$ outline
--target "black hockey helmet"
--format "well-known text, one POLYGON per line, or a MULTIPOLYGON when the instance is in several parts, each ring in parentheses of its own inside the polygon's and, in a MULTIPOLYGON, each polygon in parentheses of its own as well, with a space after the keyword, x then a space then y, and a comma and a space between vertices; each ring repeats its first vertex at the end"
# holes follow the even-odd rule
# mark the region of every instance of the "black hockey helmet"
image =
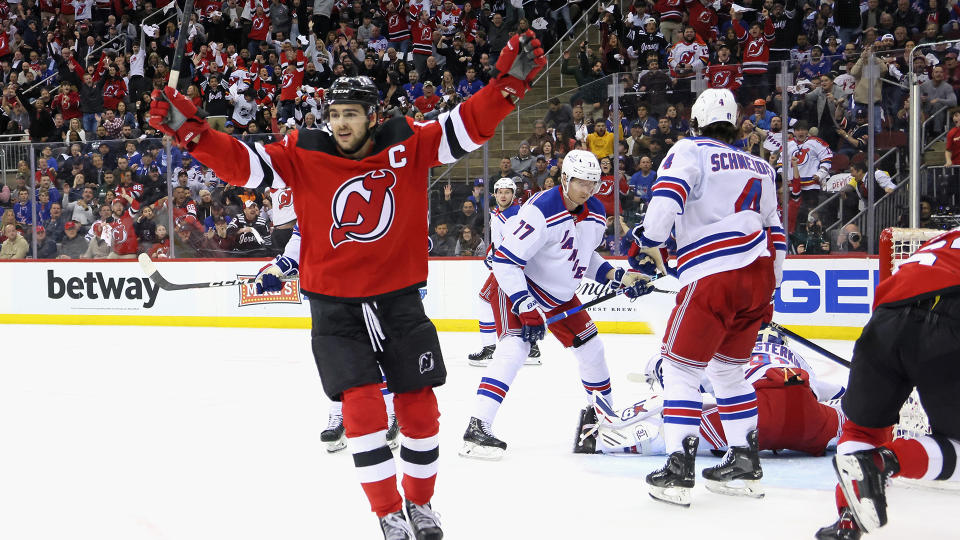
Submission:
POLYGON ((327 122, 329 106, 337 104, 359 104, 365 106, 370 114, 378 113, 379 104, 379 92, 372 79, 366 76, 353 76, 349 77, 341 77, 335 80, 324 96, 325 100, 323 116, 323 120, 327 122))

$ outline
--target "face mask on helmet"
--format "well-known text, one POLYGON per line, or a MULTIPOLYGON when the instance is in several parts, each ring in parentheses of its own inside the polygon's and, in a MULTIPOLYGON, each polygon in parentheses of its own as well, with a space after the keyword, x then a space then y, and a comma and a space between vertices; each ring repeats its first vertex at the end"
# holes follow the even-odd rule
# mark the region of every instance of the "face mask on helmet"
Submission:
POLYGON ((759 332, 757 338, 757 343, 771 343, 779 345, 785 345, 785 340, 775 329, 768 327, 759 332))

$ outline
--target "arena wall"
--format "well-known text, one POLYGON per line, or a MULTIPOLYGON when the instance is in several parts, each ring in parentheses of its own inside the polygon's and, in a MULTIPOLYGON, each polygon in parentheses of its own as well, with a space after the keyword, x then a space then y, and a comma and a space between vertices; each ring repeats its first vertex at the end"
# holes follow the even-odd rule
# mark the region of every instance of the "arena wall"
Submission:
MULTIPOLYGON (((144 325, 309 328, 309 310, 296 281, 288 282, 283 292, 257 297, 251 285, 179 291, 163 291, 145 277, 136 261, 6 261, 0 264, 0 283, 7 284, 7 293, 0 296, 0 324, 144 325)), ((831 258, 793 257, 786 261, 783 284, 777 296, 775 320, 810 338, 856 339, 869 316, 878 275, 876 258, 831 258)), ((420 290, 427 312, 441 331, 476 331, 477 292, 488 274, 480 259, 439 259, 430 261, 430 276, 426 287, 420 290)), ((601 331, 619 333, 662 333, 676 297, 670 294, 654 293, 633 302, 621 296, 590 309, 601 331)), ((253 275, 264 262, 228 260, 158 262, 159 271, 174 283, 201 282, 253 275)), ((583 302, 609 291, 595 282, 585 282, 578 293, 583 302)), ((677 291, 678 285, 674 278, 662 278, 655 283, 661 289, 677 291)))

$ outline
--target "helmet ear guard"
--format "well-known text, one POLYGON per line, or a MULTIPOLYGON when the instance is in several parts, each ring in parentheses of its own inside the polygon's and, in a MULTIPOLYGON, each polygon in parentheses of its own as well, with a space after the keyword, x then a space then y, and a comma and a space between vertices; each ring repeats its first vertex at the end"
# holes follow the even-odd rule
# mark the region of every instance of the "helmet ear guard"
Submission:
MULTIPOLYGON (((324 96, 325 100, 321 112, 321 122, 328 132, 332 132, 329 123, 330 109, 331 105, 350 104, 357 104, 363 106, 367 112, 367 117, 373 115, 379 123, 379 92, 371 78, 364 76, 355 77, 341 77, 335 80, 324 96)), ((368 132, 361 145, 365 143, 372 136, 377 124, 375 124, 368 132)))

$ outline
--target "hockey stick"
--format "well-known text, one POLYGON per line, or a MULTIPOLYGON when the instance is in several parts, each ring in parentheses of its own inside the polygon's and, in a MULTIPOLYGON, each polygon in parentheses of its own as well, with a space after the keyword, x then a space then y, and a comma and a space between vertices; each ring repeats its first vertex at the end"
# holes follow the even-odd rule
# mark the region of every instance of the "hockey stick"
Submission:
MULTIPOLYGON (((199 283, 176 284, 169 281, 160 274, 155 264, 146 253, 141 253, 138 258, 139 263, 144 273, 162 289, 167 291, 219 287, 229 287, 239 285, 255 283, 256 277, 231 280, 199 283)), ((282 278, 282 281, 289 281, 298 278, 294 277, 282 278)))
POLYGON ((194 5, 194 0, 186 0, 182 16, 176 47, 170 68, 170 72, 167 87, 176 88, 179 82, 180 70, 184 54, 190 20, 194 5))
MULTIPOLYGON (((626 289, 619 289, 590 301, 553 316, 546 320, 545 324, 549 325, 560 320, 562 320, 584 309, 589 308, 615 297, 623 293, 626 289)), ((678 294, 678 292, 665 290, 653 287, 652 292, 668 294, 678 294)))
POLYGON ((775 322, 772 322, 768 325, 781 333, 793 339, 803 345, 833 361, 849 368, 851 367, 851 362, 835 354, 790 330, 775 322))

